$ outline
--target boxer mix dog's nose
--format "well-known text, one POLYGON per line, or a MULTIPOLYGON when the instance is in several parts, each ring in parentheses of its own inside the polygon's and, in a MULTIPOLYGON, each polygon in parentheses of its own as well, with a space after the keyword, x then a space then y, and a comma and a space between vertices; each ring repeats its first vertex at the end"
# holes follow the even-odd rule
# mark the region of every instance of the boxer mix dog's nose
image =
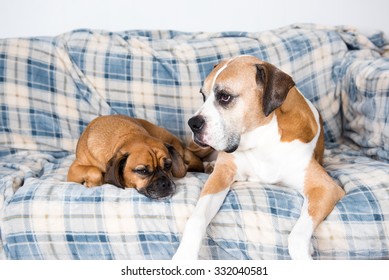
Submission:
POLYGON ((199 116, 195 116, 189 119, 188 124, 191 129, 194 133, 200 132, 204 126, 205 122, 204 118, 202 116, 198 115, 199 116))

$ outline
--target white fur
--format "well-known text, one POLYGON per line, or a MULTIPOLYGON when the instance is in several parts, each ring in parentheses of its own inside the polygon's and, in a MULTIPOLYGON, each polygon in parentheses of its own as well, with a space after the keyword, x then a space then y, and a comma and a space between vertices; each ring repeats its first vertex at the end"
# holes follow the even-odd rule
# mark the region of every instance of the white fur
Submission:
POLYGON ((214 107, 215 97, 213 93, 207 99, 201 108, 195 115, 201 115, 206 116, 206 124, 207 128, 202 136, 201 142, 206 143, 214 143, 214 147, 216 150, 220 150, 224 149, 227 145, 227 140, 224 136, 225 127, 220 117, 219 111, 214 107))
POLYGON ((288 245, 289 253, 292 259, 297 260, 308 260, 312 259, 311 255, 312 247, 310 242, 313 231, 313 223, 311 218, 308 213, 308 201, 304 196, 304 202, 302 207, 300 216, 292 230, 288 238, 288 245))
POLYGON ((196 205, 196 207, 190 218, 188 220, 186 224, 182 239, 179 247, 177 251, 173 257, 173 260, 186 260, 197 259, 199 251, 201 246, 202 240, 206 231, 206 228, 219 210, 230 188, 228 187, 220 192, 216 194, 210 195, 206 195, 200 198, 196 205))

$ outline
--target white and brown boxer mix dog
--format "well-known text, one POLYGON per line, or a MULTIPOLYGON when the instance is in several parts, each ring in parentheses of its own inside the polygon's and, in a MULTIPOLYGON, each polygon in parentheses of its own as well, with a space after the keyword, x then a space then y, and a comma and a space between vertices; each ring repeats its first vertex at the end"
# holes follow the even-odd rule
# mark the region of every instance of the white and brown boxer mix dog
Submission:
POLYGON ((187 222, 180 245, 173 259, 197 259, 200 247, 208 225, 220 208, 232 184, 236 181, 252 181, 273 184, 279 183, 299 191, 304 198, 300 216, 288 238, 288 249, 292 259, 311 259, 311 246, 310 241, 314 230, 332 210, 337 202, 344 196, 344 192, 327 173, 321 165, 324 148, 324 136, 320 115, 314 106, 300 93, 291 77, 274 66, 251 56, 240 56, 222 62, 216 66, 206 79, 200 91, 204 98, 204 104, 188 122, 193 132, 193 138, 198 145, 205 147, 209 146, 215 149, 218 153, 213 172, 206 182, 194 211, 187 222))
POLYGON ((105 183, 109 183, 122 188, 132 188, 152 199, 159 199, 169 197, 175 193, 175 185, 171 177, 181 178, 185 176, 187 171, 203 171, 203 162, 188 149, 184 147, 178 139, 166 130, 142 119, 137 119, 121 115, 110 115, 96 118, 90 123, 82 134, 78 142, 76 152, 76 158, 70 167, 68 173, 68 181, 77 182, 90 187, 99 186, 105 183))

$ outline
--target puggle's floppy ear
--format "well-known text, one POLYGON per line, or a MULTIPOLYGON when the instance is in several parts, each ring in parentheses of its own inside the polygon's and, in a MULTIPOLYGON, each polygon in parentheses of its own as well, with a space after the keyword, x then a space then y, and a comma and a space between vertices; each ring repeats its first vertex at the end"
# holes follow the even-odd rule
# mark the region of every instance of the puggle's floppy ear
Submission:
POLYGON ((166 144, 165 143, 166 148, 167 148, 172 159, 172 175, 177 178, 181 178, 185 176, 186 174, 186 167, 184 161, 184 160, 181 156, 172 145, 166 144))
POLYGON ((109 161, 107 164, 105 173, 104 178, 105 183, 108 183, 124 189, 126 187, 125 184, 124 176, 123 174, 127 159, 129 155, 127 153, 123 155, 121 155, 115 154, 109 161))
POLYGON ((285 100, 287 95, 289 91, 295 84, 291 77, 274 66, 265 62, 264 64, 256 64, 257 71, 256 75, 256 79, 257 85, 263 85, 263 111, 266 117, 273 111, 277 108, 280 107, 285 100))

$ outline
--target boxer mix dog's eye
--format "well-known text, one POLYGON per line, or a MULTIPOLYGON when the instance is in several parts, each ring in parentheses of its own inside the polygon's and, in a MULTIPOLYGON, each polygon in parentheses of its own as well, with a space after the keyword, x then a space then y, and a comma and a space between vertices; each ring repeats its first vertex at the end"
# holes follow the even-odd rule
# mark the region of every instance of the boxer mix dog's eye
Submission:
POLYGON ((230 101, 232 97, 230 95, 226 94, 221 94, 218 98, 220 102, 226 103, 230 102, 230 101))
POLYGON ((226 91, 224 90, 217 90, 216 93, 216 99, 219 104, 223 106, 223 107, 228 105, 233 101, 235 97, 226 91))

